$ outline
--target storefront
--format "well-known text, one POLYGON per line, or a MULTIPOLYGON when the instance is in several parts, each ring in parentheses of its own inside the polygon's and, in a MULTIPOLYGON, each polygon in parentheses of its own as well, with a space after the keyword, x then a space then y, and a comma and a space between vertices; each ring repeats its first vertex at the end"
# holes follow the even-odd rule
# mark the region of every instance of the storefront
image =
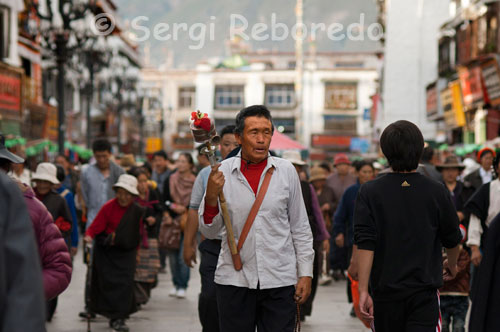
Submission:
POLYGON ((12 67, 0 62, 0 132, 5 135, 21 136, 22 128, 21 124, 22 122, 23 96, 22 92, 23 70, 18 68, 12 67))

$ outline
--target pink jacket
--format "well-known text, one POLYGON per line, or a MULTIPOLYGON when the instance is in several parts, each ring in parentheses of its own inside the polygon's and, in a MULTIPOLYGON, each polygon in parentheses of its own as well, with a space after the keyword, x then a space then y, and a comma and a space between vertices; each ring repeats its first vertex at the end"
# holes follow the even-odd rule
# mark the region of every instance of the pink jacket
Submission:
POLYGON ((70 283, 72 271, 72 265, 70 255, 66 244, 60 232, 54 223, 50 214, 43 204, 36 198, 32 189, 26 185, 19 184, 25 200, 33 226, 38 246, 43 275, 43 282, 46 300, 51 299, 57 296, 65 290, 70 283))

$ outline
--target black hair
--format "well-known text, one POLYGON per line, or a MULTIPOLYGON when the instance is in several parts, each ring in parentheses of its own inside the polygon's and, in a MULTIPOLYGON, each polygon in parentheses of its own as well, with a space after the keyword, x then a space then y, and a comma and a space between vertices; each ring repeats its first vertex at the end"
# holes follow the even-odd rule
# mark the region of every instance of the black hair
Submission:
POLYGON ((0 158, 0 169, 2 169, 6 171, 4 172, 9 172, 11 168, 12 162, 9 160, 4 158, 0 158))
POLYGON ((61 157, 65 159, 67 163, 68 162, 69 163, 70 162, 69 158, 65 155, 64 154, 60 154, 55 158, 60 157, 61 157))
POLYGON ((356 161, 355 165, 354 165, 357 172, 358 172, 365 166, 370 166, 374 172, 375 170, 375 169, 372 162, 370 162, 366 160, 359 160, 357 161, 356 161))
POLYGON ((150 163, 149 162, 145 162, 142 166, 142 168, 143 168, 148 172, 150 173, 148 174, 152 174, 152 168, 150 163))
POLYGON ((434 149, 430 146, 425 146, 423 150, 421 160, 423 162, 430 162, 432 159, 434 155, 434 149))
POLYGON ((163 159, 168 160, 168 156, 166 152, 162 150, 160 150, 153 153, 153 160, 156 157, 162 157, 163 159))
POLYGON ((186 158, 191 165, 192 166, 194 166, 194 160, 191 154, 187 152, 184 152, 180 154, 179 157, 182 156, 186 157, 186 158))
POLYGON ((57 180, 62 183, 65 180, 66 176, 65 172, 63 167, 59 165, 55 165, 57 169, 56 176, 57 180))
POLYGON ((222 139, 225 135, 230 134, 234 134, 235 130, 235 125, 228 125, 223 128, 220 133, 220 136, 222 139))
POLYGON ((272 117, 270 112, 265 105, 253 105, 240 110, 236 118, 236 124, 234 132, 242 135, 244 129, 245 123, 246 118, 254 116, 259 117, 263 117, 267 119, 271 122, 272 129, 272 133, 274 133, 274 127, 272 117))
POLYGON ((329 173, 333 172, 332 171, 329 163, 327 162, 322 162, 322 163, 318 165, 320 167, 324 169, 329 173))
POLYGON ((99 152, 106 151, 111 152, 111 146, 110 142, 106 139, 97 139, 93 142, 92 147, 93 152, 99 152))
POLYGON ((136 167, 131 168, 127 173, 137 178, 142 174, 147 175, 145 176, 149 178, 149 177, 146 170, 142 167, 134 166, 136 167))
POLYGON ((380 139, 380 145, 382 150, 390 165, 395 172, 410 171, 417 169, 420 158, 421 158, 424 146, 424 140, 421 132, 416 125, 408 121, 400 120, 389 125, 383 132, 380 139))

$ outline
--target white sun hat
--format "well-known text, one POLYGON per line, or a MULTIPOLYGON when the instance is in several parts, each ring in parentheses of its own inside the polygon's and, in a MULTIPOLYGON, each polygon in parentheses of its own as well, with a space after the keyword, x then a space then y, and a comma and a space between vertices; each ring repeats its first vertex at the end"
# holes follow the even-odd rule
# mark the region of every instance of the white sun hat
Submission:
POLYGON ((136 177, 133 176, 128 174, 124 174, 119 177, 118 181, 113 187, 114 189, 118 188, 122 188, 126 190, 132 194, 138 196, 139 194, 137 187, 138 183, 136 177))
POLYGON ((307 163, 302 160, 300 152, 295 150, 288 150, 283 152, 282 158, 287 160, 291 162, 293 164, 301 166, 306 165, 306 164, 307 163))
POLYGON ((52 183, 53 184, 58 184, 60 183, 57 178, 57 170, 56 166, 50 163, 41 163, 37 166, 36 171, 33 175, 32 177, 32 181, 39 180, 47 181, 52 183))

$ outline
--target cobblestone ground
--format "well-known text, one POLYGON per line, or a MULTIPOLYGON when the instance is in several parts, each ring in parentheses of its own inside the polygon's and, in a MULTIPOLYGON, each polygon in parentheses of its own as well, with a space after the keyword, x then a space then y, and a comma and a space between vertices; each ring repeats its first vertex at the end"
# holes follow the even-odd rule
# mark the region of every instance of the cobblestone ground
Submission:
MULTIPOLYGON (((128 320, 128 324, 132 332, 138 331, 159 332, 177 331, 188 332, 201 332, 201 326, 198 319, 197 306, 197 301, 200 288, 200 280, 197 268, 191 270, 191 278, 186 299, 178 299, 167 296, 172 285, 169 274, 161 274, 158 287, 154 289, 150 302, 128 320)), ((317 293, 312 314, 302 326, 302 332, 354 332, 367 331, 358 320, 349 316, 350 307, 347 303, 345 292, 345 282, 340 282, 325 286, 320 286, 317 293)), ((86 271, 86 267, 82 262, 81 252, 75 259, 73 279, 69 287, 59 298, 58 308, 52 322, 47 324, 47 332, 87 332, 87 324, 77 316, 83 308, 83 298, 84 278, 86 271)), ((112 331, 108 326, 108 321, 102 317, 98 317, 91 325, 91 332, 112 331)))

